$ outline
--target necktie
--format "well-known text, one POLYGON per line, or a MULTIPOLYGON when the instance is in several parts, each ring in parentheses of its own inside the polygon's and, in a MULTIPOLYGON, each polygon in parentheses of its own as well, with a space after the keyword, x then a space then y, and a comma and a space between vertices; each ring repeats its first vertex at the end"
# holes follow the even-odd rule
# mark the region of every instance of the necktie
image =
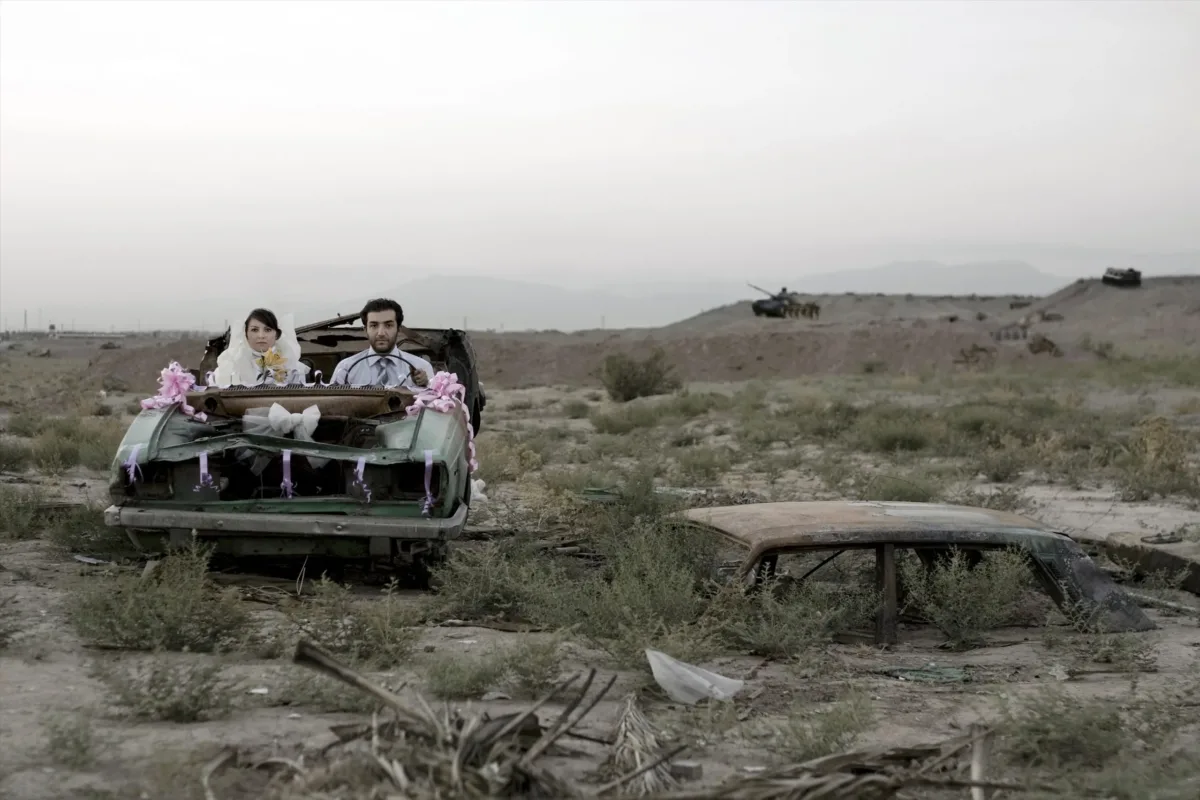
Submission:
POLYGON ((381 357, 376 363, 376 377, 378 385, 386 386, 391 383, 391 377, 389 359, 381 357))

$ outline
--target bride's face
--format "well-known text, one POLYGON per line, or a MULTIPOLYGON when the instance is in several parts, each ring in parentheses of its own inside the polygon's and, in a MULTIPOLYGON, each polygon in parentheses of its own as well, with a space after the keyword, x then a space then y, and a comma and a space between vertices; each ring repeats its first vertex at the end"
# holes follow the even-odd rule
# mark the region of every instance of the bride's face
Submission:
POLYGON ((253 350, 260 353, 266 352, 276 343, 277 333, 274 329, 257 319, 251 319, 246 328, 246 339, 253 350))

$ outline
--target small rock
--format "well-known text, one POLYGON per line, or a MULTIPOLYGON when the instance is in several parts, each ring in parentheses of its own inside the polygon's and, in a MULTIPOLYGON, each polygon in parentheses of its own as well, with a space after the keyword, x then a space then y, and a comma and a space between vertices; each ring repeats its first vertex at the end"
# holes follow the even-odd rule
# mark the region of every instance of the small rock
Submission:
POLYGON ((492 691, 484 694, 481 699, 485 701, 512 700, 511 696, 502 692, 492 691))
POLYGON ((702 763, 692 760, 681 760, 670 763, 670 772, 672 776, 679 780, 697 780, 701 779, 703 772, 702 763))

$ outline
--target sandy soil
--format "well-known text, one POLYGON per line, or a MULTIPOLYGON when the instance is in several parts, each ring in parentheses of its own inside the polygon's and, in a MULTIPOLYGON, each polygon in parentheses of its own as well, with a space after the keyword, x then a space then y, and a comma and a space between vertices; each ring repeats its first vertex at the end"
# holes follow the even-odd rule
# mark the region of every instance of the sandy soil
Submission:
MULTIPOLYGON (((289 755, 321 748, 333 740, 329 725, 363 718, 359 713, 331 713, 286 702, 287 660, 221 656, 225 677, 237 683, 237 709, 223 720, 182 724, 130 721, 119 714, 92 666, 138 657, 91 648, 78 639, 64 616, 64 598, 102 569, 75 561, 43 539, 0 540, 0 593, 13 599, 4 610, 17 633, 0 655, 0 796, 23 800, 59 798, 200 797, 199 766, 228 744, 289 755), (47 748, 47 719, 64 713, 85 718, 99 748, 94 764, 66 767, 47 748)), ((914 406, 934 409, 949 401, 950 382, 837 383, 836 373, 864 373, 864 363, 880 360, 887 375, 928 370, 948 375, 957 348, 987 342, 993 319, 1005 316, 1007 300, 919 302, 845 298, 829 305, 819 322, 737 319, 705 329, 694 322, 664 330, 475 337, 485 381, 496 388, 479 454, 487 462, 507 430, 527 437, 562 432, 586 442, 595 436, 587 419, 568 419, 550 410, 584 398, 591 410, 613 408, 582 388, 597 384, 591 374, 606 353, 664 346, 693 390, 739 391, 738 381, 766 378, 779 394, 835 391, 861 399, 872 393, 914 406), (947 322, 942 315, 983 310, 990 317, 947 322), (839 308, 870 307, 863 316, 838 320, 839 308)), ((1049 648, 1045 629, 1011 628, 991 632, 989 646, 958 654, 939 647, 940 638, 924 628, 906 628, 891 652, 860 644, 833 644, 797 664, 764 663, 756 657, 728 655, 703 666, 748 681, 738 713, 763 725, 784 725, 792 702, 827 705, 849 684, 868 692, 878 711, 876 722, 859 742, 893 745, 937 740, 993 713, 999 696, 1016 697, 1053 684, 1078 697, 1118 697, 1129 690, 1129 677, 1099 668, 1062 680, 1060 651, 1049 648), (878 669, 930 665, 965 667, 969 683, 906 682, 878 674, 878 669)), ((119 411, 153 386, 157 373, 171 358, 197 362, 202 348, 197 340, 123 341, 120 349, 100 351, 95 343, 43 342, 0 353, 13 381, 0 412, 25 410, 33 397, 43 408, 68 396, 73 369, 85 373, 94 387, 106 376, 114 388, 103 401, 119 411), (46 347, 50 357, 32 357, 29 350, 46 347)), ((1200 524, 1194 501, 1120 502, 1109 485, 1077 488, 1024 478, 1020 487, 1032 516, 1065 530, 1166 532, 1200 524)), ((1194 342, 1200 331, 1200 302, 1177 285, 1149 295, 1155 304, 1169 293, 1183 313, 1115 325, 1088 310, 1118 302, 1092 284, 1093 307, 1072 293, 1062 304, 1072 315, 1048 334, 1067 348, 1066 361, 1097 360, 1080 342, 1120 331, 1124 343, 1194 342)), ((710 712, 683 709, 659 697, 650 714, 667 735, 694 743, 687 756, 703 762, 703 785, 775 759, 758 739, 735 735, 710 712)), ((1197 617, 1148 609, 1159 630, 1136 635, 1153 645, 1158 670, 1138 676, 1140 687, 1151 692, 1193 673, 1200 645, 1197 617)), ((1169 413, 1185 430, 1200 426, 1200 389, 1179 385, 1165 388, 1073 386, 1084 409, 1135 408, 1169 413)), ((424 682, 426 659, 442 653, 472 654, 538 634, 510 634, 486 628, 430 626, 408 668, 375 676, 389 684, 424 682)), ((53 477, 32 470, 0 474, 3 485, 38 485, 62 500, 103 502, 105 475, 76 467, 53 477)), ((830 495, 804 467, 785 470, 774 482, 735 469, 717 481, 728 489, 752 488, 778 500, 830 495)), ((616 687, 582 730, 595 736, 610 736, 624 692, 642 683, 636 675, 623 671, 616 687)), ((602 746, 573 740, 574 755, 557 756, 547 763, 564 774, 582 779, 603 758, 602 746)), ((590 666, 613 672, 601 655, 573 643, 563 671, 590 666)), ((1018 344, 1001 344, 1001 362, 1041 363, 1018 344)), ((502 482, 488 490, 497 500, 521 497, 517 484, 502 482)), ((245 600, 265 625, 280 614, 273 605, 245 600)), ((526 706, 524 702, 473 701, 497 712, 526 706)), ((279 580, 249 577, 241 583, 278 587, 279 580)), ((218 785, 221 799, 250 796, 218 785)), ((1003 370, 980 378, 1004 386, 1003 370)), ((1197 598, 1177 592, 1175 601, 1195 606, 1197 598)), ((974 480, 974 487, 984 492, 1003 487, 974 480)), ((736 423, 713 421, 709 430, 736 423)))

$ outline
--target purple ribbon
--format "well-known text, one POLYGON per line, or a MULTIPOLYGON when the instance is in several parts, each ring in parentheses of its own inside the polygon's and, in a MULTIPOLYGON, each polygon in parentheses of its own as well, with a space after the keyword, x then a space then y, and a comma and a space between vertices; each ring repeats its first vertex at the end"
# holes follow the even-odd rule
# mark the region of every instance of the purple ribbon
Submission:
POLYGON ((283 480, 280 486, 286 497, 290 499, 294 497, 294 484, 292 479, 291 462, 292 451, 289 449, 285 449, 282 454, 283 464, 283 480))
POLYGON ((425 462, 424 480, 425 496, 422 507, 422 514, 427 517, 430 516, 434 501, 434 497, 431 490, 431 485, 433 461, 433 450, 424 450, 425 462))
POLYGON ((371 492, 365 481, 365 457, 359 457, 356 464, 355 477, 353 484, 361 488, 367 503, 370 503, 371 497, 371 492))
POLYGON ((199 457, 200 483, 194 487, 198 492, 202 489, 215 487, 215 482, 209 473, 208 456, 208 452, 202 452, 199 457))
POLYGON ((136 459, 141 447, 140 443, 134 445, 127 459, 123 462, 123 466, 126 470, 128 482, 132 484, 137 482, 138 477, 142 475, 141 471, 136 459))

